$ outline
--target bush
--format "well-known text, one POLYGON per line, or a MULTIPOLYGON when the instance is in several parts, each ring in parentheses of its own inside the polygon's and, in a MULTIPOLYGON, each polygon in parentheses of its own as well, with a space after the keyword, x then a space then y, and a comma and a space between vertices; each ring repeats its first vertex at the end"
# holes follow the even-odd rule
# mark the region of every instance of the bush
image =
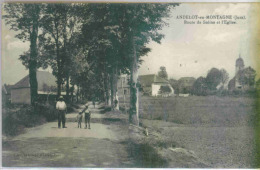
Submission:
POLYGON ((56 119, 57 117, 57 113, 55 107, 51 105, 37 105, 35 109, 31 106, 25 105, 21 105, 20 104, 19 109, 15 109, 18 111, 13 111, 9 109, 3 109, 3 114, 2 118, 3 126, 3 134, 7 135, 8 136, 12 136, 17 135, 23 132, 25 128, 37 126, 42 124, 46 122, 47 121, 52 121, 56 119))
POLYGON ((36 109, 36 114, 43 116, 45 118, 46 118, 47 121, 52 121, 56 119, 57 117, 57 113, 55 107, 51 105, 47 104, 48 105, 38 105, 36 109))
POLYGON ((37 125, 43 124, 46 120, 43 115, 35 114, 34 109, 31 107, 24 107, 16 111, 7 110, 3 110, 3 116, 2 114, 3 122, 2 120, 3 126, 3 134, 4 134, 8 136, 12 136, 17 135, 23 132, 25 127, 33 127, 37 125))

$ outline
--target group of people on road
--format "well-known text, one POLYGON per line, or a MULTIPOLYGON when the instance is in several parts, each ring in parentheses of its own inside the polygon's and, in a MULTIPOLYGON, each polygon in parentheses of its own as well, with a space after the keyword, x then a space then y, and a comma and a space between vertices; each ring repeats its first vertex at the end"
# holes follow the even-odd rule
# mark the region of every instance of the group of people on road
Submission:
POLYGON ((84 112, 85 125, 85 129, 87 129, 87 125, 88 125, 88 129, 90 129, 90 119, 91 113, 88 108, 88 105, 85 105, 85 108, 80 112, 79 112, 77 116, 78 128, 81 128, 81 123, 83 118, 83 114, 84 112))
MULTIPOLYGON (((63 97, 61 96, 60 95, 56 104, 56 109, 58 113, 58 128, 61 128, 61 124, 62 124, 62 128, 68 128, 65 126, 66 120, 67 107, 63 97)), ((88 124, 88 129, 90 129, 90 123, 91 113, 88 108, 88 104, 86 104, 84 109, 80 112, 79 112, 77 116, 78 128, 81 128, 81 123, 84 115, 85 123, 85 127, 86 129, 88 124)))

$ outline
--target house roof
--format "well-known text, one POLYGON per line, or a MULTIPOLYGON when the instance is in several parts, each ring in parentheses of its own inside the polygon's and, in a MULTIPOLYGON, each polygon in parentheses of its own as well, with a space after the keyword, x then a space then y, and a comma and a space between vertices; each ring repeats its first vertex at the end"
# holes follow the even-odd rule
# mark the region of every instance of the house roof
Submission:
POLYGON ((166 80, 154 74, 149 74, 151 75, 140 75, 138 79, 139 79, 140 84, 143 86, 151 86, 153 82, 154 83, 161 83, 168 84, 170 83, 166 80))
MULTIPOLYGON (((57 86, 56 79, 51 73, 44 71, 37 71, 37 77, 38 87, 38 91, 43 91, 47 88, 45 87, 55 87, 57 86)), ((16 83, 12 88, 29 88, 30 86, 29 79, 29 75, 26 76, 16 83)))

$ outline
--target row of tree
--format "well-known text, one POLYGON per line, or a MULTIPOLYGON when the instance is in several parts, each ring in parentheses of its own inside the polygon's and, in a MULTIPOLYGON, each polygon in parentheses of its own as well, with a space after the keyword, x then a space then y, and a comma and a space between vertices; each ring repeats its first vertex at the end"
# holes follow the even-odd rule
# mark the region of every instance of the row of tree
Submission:
POLYGON ((36 72, 39 67, 44 68, 51 67, 57 79, 57 96, 61 95, 61 87, 65 83, 67 96, 77 86, 77 94, 87 97, 99 94, 99 98, 103 99, 108 104, 109 100, 114 102, 117 86, 117 79, 119 74, 131 74, 130 82, 131 104, 129 112, 129 119, 131 123, 139 124, 138 117, 138 90, 137 86, 138 68, 142 61, 140 57, 147 54, 151 49, 146 46, 150 41, 160 42, 164 35, 159 32, 166 24, 165 18, 169 17, 170 10, 178 4, 84 4, 80 3, 70 4, 65 3, 61 4, 47 3, 43 4, 17 3, 8 3, 3 5, 5 13, 3 17, 12 30, 17 32, 16 37, 22 40, 30 42, 30 49, 19 57, 20 59, 29 70, 31 94, 31 103, 34 104, 37 100, 37 81, 36 72))
MULTIPOLYGON (((225 69, 221 69, 213 68, 208 71, 208 72, 206 77, 202 77, 202 76, 197 79, 196 79, 192 77, 185 77, 178 80, 173 79, 169 79, 169 83, 171 84, 175 91, 175 93, 192 93, 197 95, 202 94, 207 91, 213 91, 217 89, 217 87, 223 89, 224 87, 227 83, 229 79, 229 75, 225 69)), ((158 76, 166 80, 168 80, 168 74, 166 70, 166 67, 162 66, 161 65, 159 72, 158 71, 158 76)))
MULTIPOLYGON (((249 67, 246 68, 239 71, 238 71, 234 78, 229 81, 229 75, 225 69, 221 69, 213 68, 209 70, 206 77, 202 77, 202 76, 196 79, 192 77, 188 77, 182 78, 178 80, 173 79, 169 79, 169 81, 174 89, 175 89, 175 93, 189 93, 197 95, 203 95, 212 94, 217 91, 222 91, 228 87, 229 90, 232 91, 239 87, 242 90, 248 90, 256 88, 258 88, 258 83, 260 79, 256 82, 255 83, 256 72, 253 68, 249 67)), ((166 67, 161 67, 160 71, 158 72, 158 76, 165 78, 166 73, 166 69, 161 69, 166 67), (164 77, 161 76, 163 75, 164 77)))

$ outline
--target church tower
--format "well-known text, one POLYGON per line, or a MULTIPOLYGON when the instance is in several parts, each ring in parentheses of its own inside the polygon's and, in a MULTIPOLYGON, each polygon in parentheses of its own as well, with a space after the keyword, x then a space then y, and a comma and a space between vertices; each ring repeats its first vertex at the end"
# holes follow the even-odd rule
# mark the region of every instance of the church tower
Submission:
POLYGON ((239 53, 239 57, 236 61, 236 72, 235 72, 237 76, 237 74, 238 72, 244 69, 244 63, 243 59, 242 59, 240 54, 239 53))
POLYGON ((236 70, 235 75, 235 88, 240 89, 242 88, 242 86, 239 82, 240 71, 244 69, 244 63, 243 59, 242 59, 240 54, 239 53, 239 57, 236 61, 236 68, 235 72, 236 70))

